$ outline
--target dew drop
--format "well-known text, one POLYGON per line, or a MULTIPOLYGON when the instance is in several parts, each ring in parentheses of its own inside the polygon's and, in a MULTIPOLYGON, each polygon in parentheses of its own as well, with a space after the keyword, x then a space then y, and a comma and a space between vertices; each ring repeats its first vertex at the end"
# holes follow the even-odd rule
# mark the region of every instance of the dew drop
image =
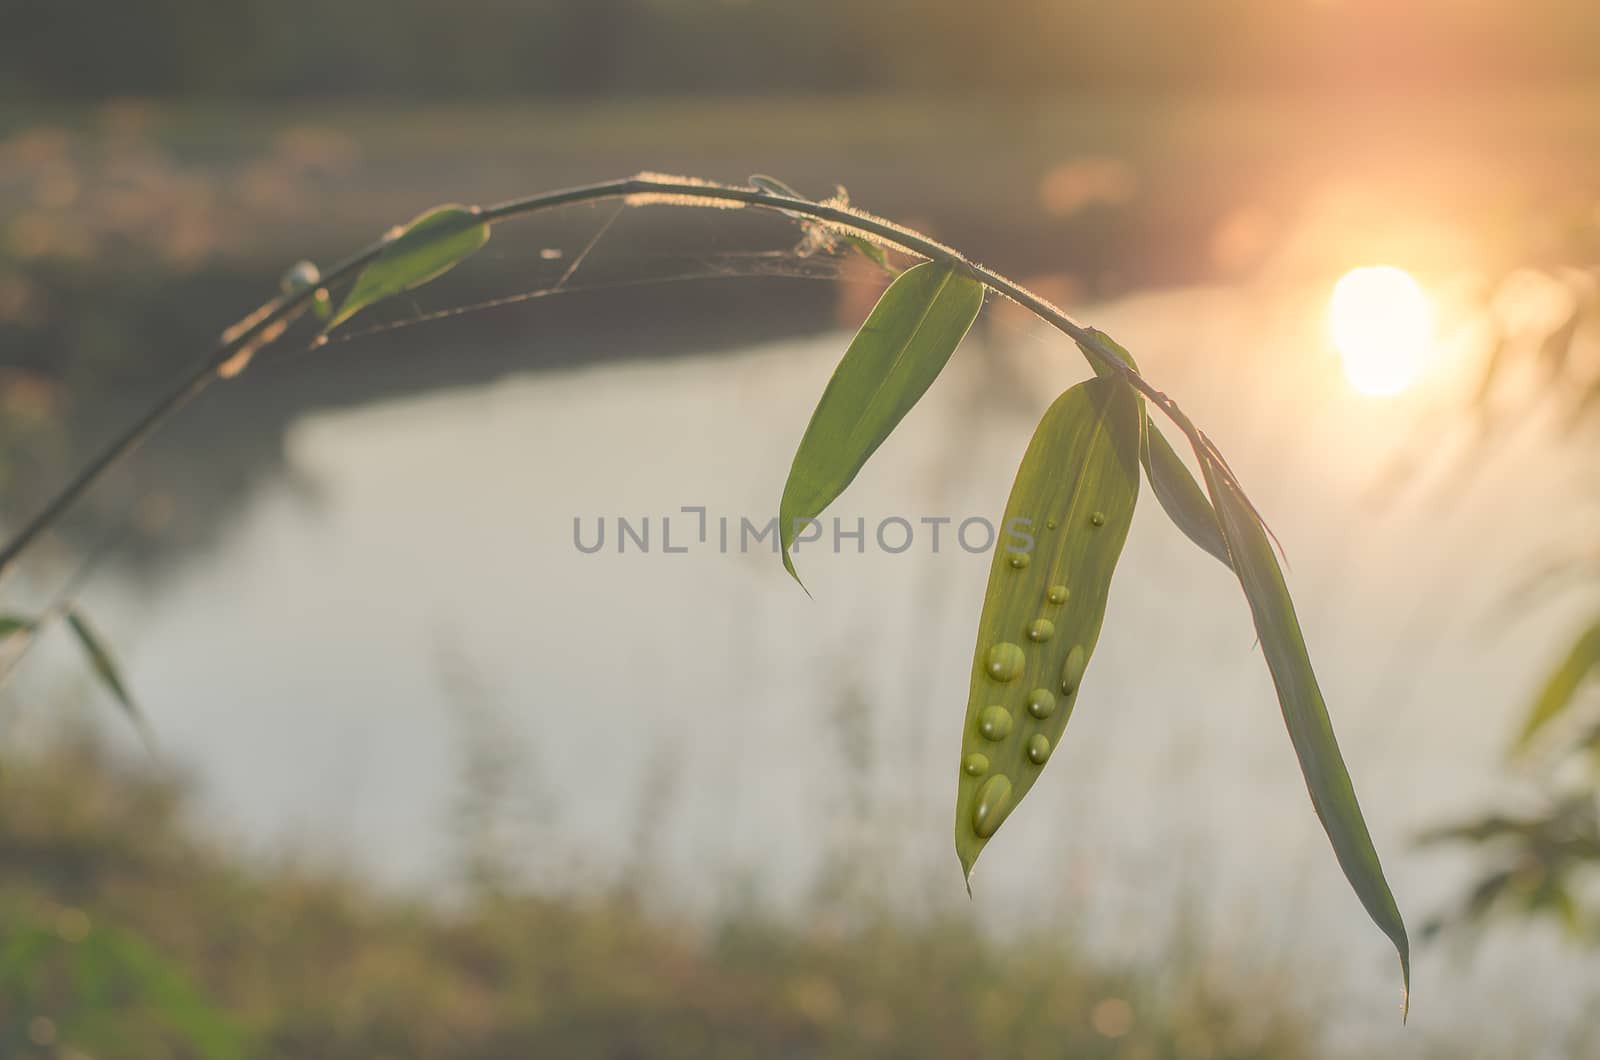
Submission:
POLYGON ((1048 641, 1052 638, 1055 632, 1054 623, 1048 619, 1041 618, 1033 622, 1030 626, 1027 633, 1029 640, 1040 643, 1048 641))
POLYGON ((1105 520, 1105 516, 1102 512, 1096 511, 1091 515, 1090 520, 1091 524, 1096 527, 1104 526, 1105 520))
POLYGON ((1048 737, 1042 734, 1036 734, 1029 739, 1027 746, 1027 755, 1030 761, 1037 765, 1043 765, 1051 753, 1051 745, 1048 737))
POLYGON ((981 712, 979 720, 979 729, 984 738, 997 742, 1005 739, 1012 731, 1013 720, 1008 710, 1004 706, 995 705, 986 708, 981 712))
POLYGON ((987 780, 979 789, 972 813, 972 826, 978 837, 987 839, 995 833, 1009 810, 1012 787, 1008 778, 1002 775, 995 775, 987 780))
POLYGON ((1008 561, 1010 566, 1015 569, 1024 569, 1030 564, 1030 556, 1026 553, 1015 553, 1010 555, 1008 561))
POLYGON ((1038 688, 1029 693, 1027 700, 1027 710, 1034 718, 1042 720, 1048 718, 1055 710, 1056 702, 1054 694, 1046 688, 1038 688))
POLYGON ((287 296, 292 296, 304 288, 316 285, 320 280, 320 273, 317 266, 309 260, 303 260, 298 262, 285 272, 280 279, 280 291, 287 296))
POLYGON ((987 674, 993 679, 1000 682, 1009 682, 1019 676, 1025 664, 1025 655, 1018 645, 1008 642, 1000 642, 993 646, 987 656, 985 667, 987 674))
POLYGON ((1047 592, 1047 599, 1049 603, 1056 605, 1061 605, 1067 602, 1070 595, 1070 591, 1065 585, 1057 585, 1049 588, 1047 592))
POLYGON ((982 776, 988 772, 990 762, 986 755, 979 753, 975 753, 967 755, 963 762, 963 771, 968 775, 974 777, 982 776))
POLYGON ((1058 522, 1054 519, 1048 519, 1045 524, 1047 530, 1054 530, 1058 528, 1058 522))
POLYGON ((1076 691, 1081 680, 1086 664, 1086 653, 1081 645, 1075 645, 1069 652, 1063 665, 1061 680, 1061 687, 1063 692, 1070 695, 1076 691))

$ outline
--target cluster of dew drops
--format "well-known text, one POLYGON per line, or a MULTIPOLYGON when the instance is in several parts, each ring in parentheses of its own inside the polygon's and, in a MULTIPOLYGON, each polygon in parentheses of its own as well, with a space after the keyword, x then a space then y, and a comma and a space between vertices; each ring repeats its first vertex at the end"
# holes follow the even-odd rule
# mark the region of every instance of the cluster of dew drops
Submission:
MULTIPOLYGON (((972 829, 981 839, 991 837, 1004 819, 1011 800, 1012 786, 1009 777, 996 773, 981 785, 972 810, 972 829)), ((991 646, 985 660, 985 673, 995 683, 1009 683, 1021 675, 1027 661, 1022 646, 1003 640, 991 646)), ((1013 733, 1013 715, 1004 705, 990 705, 981 712, 977 721, 982 738, 995 743, 1003 742, 1013 733)), ((1068 651, 1058 683, 1063 694, 1070 697, 1078 689, 1086 664, 1086 651, 1080 643, 1068 651)), ((1050 718, 1057 708, 1056 695, 1049 688, 1039 687, 1027 693, 1026 708, 1031 717, 1040 721, 1050 718)), ((1053 749, 1049 737, 1037 732, 1028 738, 1025 757, 1036 767, 1043 767, 1053 749)), ((1055 624, 1050 617, 1040 616, 1028 626, 1026 634, 1029 641, 1041 644, 1055 637, 1055 624)), ((961 767, 967 775, 979 779, 990 772, 990 758, 979 751, 966 755, 961 767)), ((1052 585, 1045 591, 1045 603, 1054 609, 1063 606, 1071 596, 1066 585, 1052 585)), ((1027 568, 1031 558, 1026 552, 1010 555, 1007 562, 1015 571, 1027 568)), ((1089 519, 1095 528, 1105 525, 1104 513, 1096 511, 1089 519)), ((1058 523, 1053 519, 1046 521, 1046 530, 1056 530, 1058 523)))

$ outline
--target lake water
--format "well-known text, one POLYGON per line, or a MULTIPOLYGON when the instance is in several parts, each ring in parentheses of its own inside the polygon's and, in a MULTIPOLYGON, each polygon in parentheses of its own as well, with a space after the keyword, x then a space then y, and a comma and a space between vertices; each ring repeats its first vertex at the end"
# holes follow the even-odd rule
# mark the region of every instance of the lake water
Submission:
MULTIPOLYGON (((987 562, 944 539, 937 554, 923 533, 902 555, 877 550, 871 530, 887 517, 998 518, 1033 423, 1056 391, 1087 373, 1075 353, 992 306, 984 327, 830 513, 868 527, 866 551, 801 553, 809 599, 765 547, 722 553, 717 519, 770 518, 798 436, 848 336, 834 333, 722 354, 524 374, 395 400, 297 415, 283 439, 282 466, 226 518, 218 541, 151 586, 106 574, 86 601, 118 645, 168 754, 194 769, 213 826, 257 850, 307 849, 405 886, 448 887, 469 732, 516 763, 502 837, 525 872, 540 885, 574 887, 647 870, 673 901, 711 912, 748 884, 773 901, 808 911, 819 873, 909 909, 968 907, 949 835, 962 711, 987 562), (616 551, 616 517, 652 518, 651 552, 616 551), (589 540, 604 517, 607 547, 591 555, 574 548, 575 517, 589 540), (703 545, 684 506, 705 506, 711 530, 703 545), (662 552, 661 517, 687 552, 662 552)), ((1412 929, 1459 892, 1469 863, 1409 848, 1417 829, 1476 809, 1507 786, 1501 752, 1526 696, 1573 617, 1560 611, 1491 623, 1499 596, 1564 529, 1529 515, 1559 506, 1571 468, 1512 450, 1448 489, 1416 487, 1380 503, 1375 486, 1410 445, 1427 404, 1461 382, 1448 371, 1413 396, 1374 402, 1344 388, 1321 333, 1322 285, 1299 283, 1270 289, 1190 288, 1094 307, 1084 315, 1137 351, 1145 371, 1217 439, 1287 549, 1301 618, 1372 830, 1412 929)), ((1071 925, 1093 942, 1155 955, 1170 943, 1180 900, 1216 962, 1285 973, 1350 1023, 1352 1039, 1400 1050, 1394 957, 1348 891, 1309 805, 1236 582, 1171 527, 1145 489, 1080 707, 1046 776, 982 858, 970 912, 1004 933, 1071 925)), ((1468 968, 1430 947, 1415 972, 1414 1026, 1484 1020, 1487 1034, 1560 1044, 1591 970, 1533 931, 1468 968)), ((329 358, 262 370, 262 392, 372 367, 329 358)), ((248 435, 254 405, 251 377, 213 396, 210 421, 248 435)), ((453 355, 449 328, 438 331, 438 357, 453 355)))

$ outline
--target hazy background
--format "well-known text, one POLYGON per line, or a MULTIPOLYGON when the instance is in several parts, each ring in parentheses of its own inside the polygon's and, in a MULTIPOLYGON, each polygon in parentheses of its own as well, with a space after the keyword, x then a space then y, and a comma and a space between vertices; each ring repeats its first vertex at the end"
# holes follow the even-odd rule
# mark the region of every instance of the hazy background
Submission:
MULTIPOLYGON (((195 404, 93 493, 6 588, 9 607, 37 607, 98 554, 79 598, 120 655, 162 748, 152 763, 58 635, 47 638, 0 691, 0 1050, 8 1055, 1583 1056, 1595 1049, 1596 954, 1531 921, 1494 931, 1479 951, 1420 940, 1410 1027, 1399 1027, 1394 957, 1348 891, 1308 804, 1237 585, 1143 498, 1081 709, 1050 773, 984 858, 969 902, 948 839, 961 711, 986 562, 956 549, 802 555, 809 600, 768 553, 663 555, 575 550, 572 520, 676 516, 684 504, 765 522, 816 397, 882 281, 858 259, 799 259, 800 230, 778 217, 596 205, 512 222, 450 277, 357 318, 347 339, 310 352, 300 333, 195 404), (527 299, 582 255, 567 294, 527 299)), ((1504 746, 1584 602, 1506 608, 1513 586, 1593 532, 1589 425, 1532 400, 1580 395, 1575 381, 1530 371, 1491 418, 1482 399, 1486 314, 1545 329, 1596 258, 1600 11, 1583 2, 1106 4, 685 0, 105 4, 9 4, 0 54, 0 526, 10 532, 303 257, 327 265, 434 203, 492 201, 651 168, 735 182, 762 171, 913 225, 1030 285, 1117 337, 1219 444, 1288 550, 1290 582, 1358 791, 1413 937, 1470 883, 1473 859, 1414 848, 1421 829, 1539 786, 1505 764, 1504 746), (1328 337, 1328 294, 1352 267, 1406 268, 1429 298, 1437 337, 1413 386, 1387 398, 1354 390, 1328 337)), ((834 509, 842 519, 998 516, 1037 415, 1087 368, 1044 328, 994 300, 949 370, 834 509)), ((1595 329, 1584 323, 1561 363, 1593 376, 1595 329)))

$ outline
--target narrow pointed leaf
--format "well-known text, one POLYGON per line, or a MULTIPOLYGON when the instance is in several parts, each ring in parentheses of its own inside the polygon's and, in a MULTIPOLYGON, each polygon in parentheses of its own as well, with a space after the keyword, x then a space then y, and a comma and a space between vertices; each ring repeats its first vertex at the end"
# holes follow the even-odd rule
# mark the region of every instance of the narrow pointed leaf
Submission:
POLYGON ((1265 529, 1222 470, 1208 456, 1200 456, 1202 468, 1233 565, 1248 601, 1261 647, 1277 691, 1282 713, 1316 812, 1326 830, 1342 870, 1373 921, 1392 940, 1401 961, 1405 1006, 1409 999, 1409 943, 1406 929, 1371 839, 1322 697, 1288 589, 1265 529))
MULTIPOLYGON (((1139 402, 1144 421, 1140 446, 1140 458, 1153 493, 1174 525, 1199 547, 1231 568, 1231 563, 1215 513, 1206 495, 1178 454, 1159 431, 1141 396, 1139 402)), ((1103 331, 1090 329, 1109 350, 1137 373, 1139 367, 1127 349, 1103 331)), ((1102 364, 1085 350, 1085 356, 1098 374, 1110 374, 1102 364)))
POLYGON ((119 668, 100 638, 82 614, 75 610, 68 610, 64 616, 68 626, 82 647, 96 676, 117 701, 144 738, 149 742, 149 733, 143 716, 120 674, 119 668))
POLYGON ((1579 636, 1561 663, 1548 676, 1544 686, 1535 700, 1516 742, 1515 749, 1522 750, 1544 726, 1564 712, 1585 680, 1600 666, 1600 623, 1596 623, 1579 636))
POLYGON ((944 264, 928 262, 907 270, 887 288, 837 366, 813 414, 793 460, 780 505, 779 521, 783 562, 789 573, 799 581, 790 552, 799 528, 818 515, 850 485, 860 469, 932 384, 972 325, 983 303, 984 287, 975 279, 944 264))
POLYGON ((1231 568, 1227 546, 1211 503, 1179 455, 1161 433, 1154 422, 1147 417, 1141 447, 1141 459, 1153 492, 1170 519, 1192 542, 1231 568))
POLYGON ((422 285, 449 270, 483 246, 489 239, 489 228, 476 209, 448 203, 420 215, 393 235, 377 258, 362 271, 339 310, 328 323, 328 330, 338 326, 366 307, 400 292, 422 285))
POLYGON ((1135 393, 1122 381, 1101 376, 1067 390, 1045 413, 1020 464, 1000 529, 978 632, 963 737, 955 825, 956 850, 967 877, 986 843, 1028 792, 1061 739, 1099 635, 1112 577, 1130 526, 1139 487, 1140 412, 1135 393))

